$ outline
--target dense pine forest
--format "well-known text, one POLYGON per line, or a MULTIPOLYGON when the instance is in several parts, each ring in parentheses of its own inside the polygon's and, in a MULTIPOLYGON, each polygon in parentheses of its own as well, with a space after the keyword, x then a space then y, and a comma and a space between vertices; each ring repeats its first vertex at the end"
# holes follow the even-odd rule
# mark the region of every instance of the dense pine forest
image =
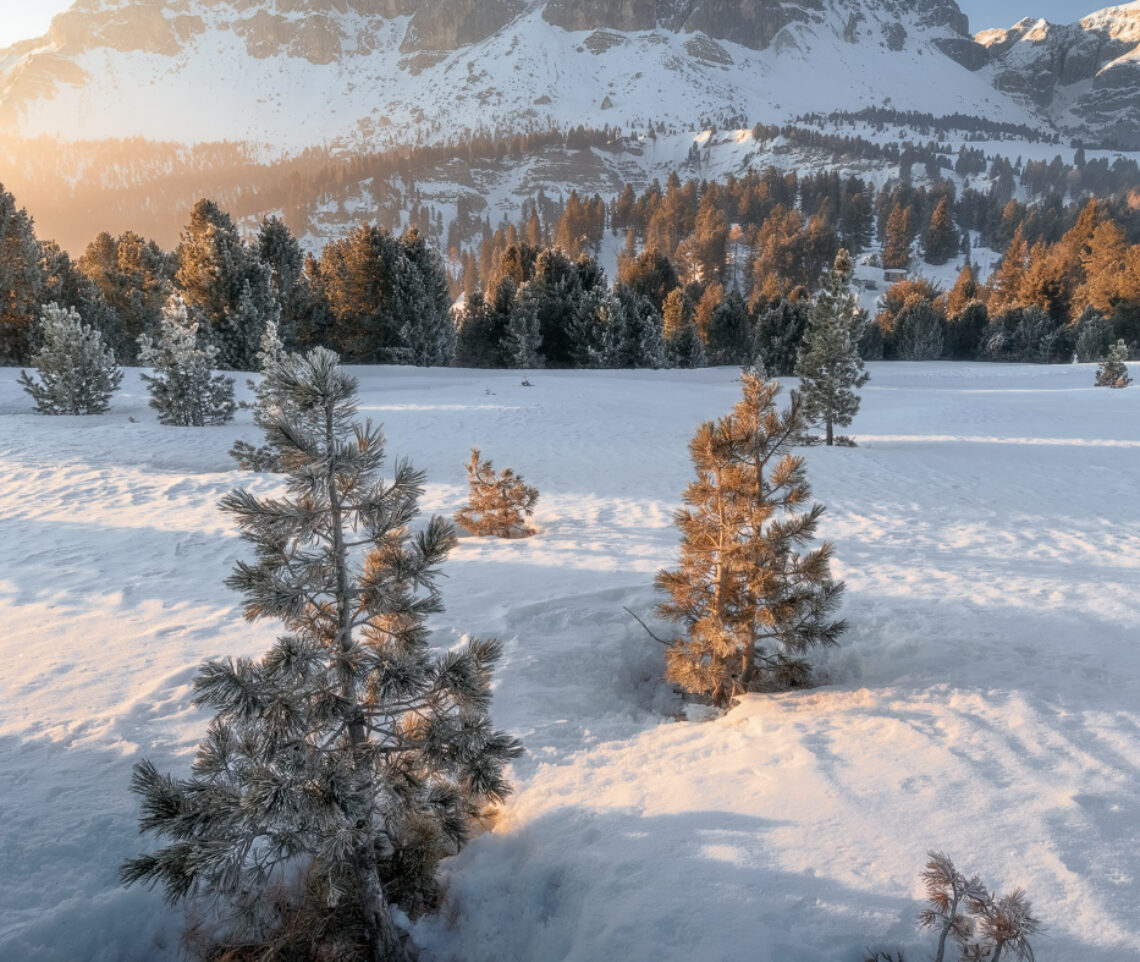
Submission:
MULTIPOLYGON (((1140 344, 1140 229, 1134 216, 1140 178, 1134 161, 1094 159, 1012 162, 968 147, 879 143, 839 133, 756 126, 755 143, 807 143, 836 157, 869 157, 899 165, 886 186, 835 169, 799 174, 770 167, 717 181, 699 178, 703 149, 694 142, 686 170, 637 191, 631 183, 614 196, 537 193, 523 203, 518 221, 496 223, 464 193, 445 228, 442 212, 417 200, 415 177, 438 165, 515 157, 542 150, 628 150, 632 141, 611 128, 471 139, 459 144, 339 159, 327 151, 260 165, 246 147, 104 144, 26 144, 20 195, 0 193, 0 355, 6 363, 26 363, 36 343, 36 321, 48 303, 76 310, 125 363, 138 363, 138 337, 154 335, 166 301, 177 293, 229 369, 252 369, 265 323, 275 320, 286 347, 330 346, 348 362, 497 367, 648 367, 762 363, 769 374, 792 374, 815 292, 842 248, 867 269, 854 282, 865 298, 860 351, 865 359, 983 359, 1050 362, 1099 359, 1119 339, 1135 354, 1140 344), (52 217, 60 204, 125 217, 138 202, 139 184, 147 184, 145 230, 99 231, 76 258, 57 242, 39 238, 30 208, 52 217), (308 253, 297 233, 308 221, 303 197, 332 197, 364 181, 370 184, 375 208, 344 236, 308 253), (202 179, 219 187, 215 198, 196 200, 172 250, 163 247, 173 217, 202 179), (947 291, 922 276, 923 265, 961 265, 957 280, 947 291), (996 269, 984 279, 974 263, 979 247, 1004 253, 996 269), (68 192, 52 193, 53 176, 63 168, 84 170, 68 192), (614 279, 600 265, 607 236, 621 247, 614 279), (282 213, 255 219, 253 212, 270 208, 282 213)), ((887 125, 899 117, 827 117, 837 132, 846 124, 887 125)), ((956 121, 928 118, 930 133, 943 135, 956 121)), ((1024 132, 994 129, 973 135, 1014 136, 1024 132)))

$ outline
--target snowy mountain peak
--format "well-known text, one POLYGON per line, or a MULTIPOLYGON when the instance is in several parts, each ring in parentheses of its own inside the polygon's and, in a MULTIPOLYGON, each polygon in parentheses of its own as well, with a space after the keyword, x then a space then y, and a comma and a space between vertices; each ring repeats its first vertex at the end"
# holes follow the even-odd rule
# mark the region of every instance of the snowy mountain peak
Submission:
POLYGON ((637 128, 660 120, 690 129, 706 123, 782 122, 803 113, 882 106, 937 114, 964 113, 1061 130, 1090 140, 1140 141, 1135 45, 1140 34, 1140 3, 1110 8, 1064 28, 1035 20, 969 37, 967 19, 953 0, 448 0, 80 0, 54 20, 48 35, 0 51, 0 127, 20 135, 52 134, 68 138, 139 136, 183 141, 252 140, 291 150, 326 141, 366 147, 446 140, 471 130, 515 131, 579 125, 637 128))

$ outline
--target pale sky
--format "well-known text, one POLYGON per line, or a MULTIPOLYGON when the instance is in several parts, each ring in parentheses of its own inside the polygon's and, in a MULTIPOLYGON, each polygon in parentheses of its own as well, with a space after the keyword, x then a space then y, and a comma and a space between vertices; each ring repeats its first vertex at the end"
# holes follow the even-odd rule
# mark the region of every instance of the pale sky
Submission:
MULTIPOLYGON (((1001 26, 1009 26, 1026 16, 1044 17, 1055 22, 1068 23, 1111 3, 1104 0, 958 0, 960 8, 969 16, 972 31, 1001 26)), ((46 32, 52 16, 71 5, 72 0, 0 0, 0 49, 20 40, 40 36, 46 32)))

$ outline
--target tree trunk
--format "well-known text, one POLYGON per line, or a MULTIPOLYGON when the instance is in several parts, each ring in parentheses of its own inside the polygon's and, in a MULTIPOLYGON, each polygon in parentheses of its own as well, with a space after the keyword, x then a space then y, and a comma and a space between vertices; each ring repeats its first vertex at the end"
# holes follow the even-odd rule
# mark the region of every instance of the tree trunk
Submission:
MULTIPOLYGON (((375 775, 371 758, 367 750, 369 738, 362 709, 357 699, 355 682, 347 668, 343 680, 346 721, 354 756, 355 775, 364 810, 358 814, 368 827, 365 843, 352 856, 351 865, 355 880, 365 938, 369 947, 370 962, 407 962, 408 956, 396 932, 380 880, 374 845, 373 802, 375 795, 375 775)), ((348 653, 352 645, 352 632, 347 550, 344 537, 344 519, 340 492, 337 486, 335 458, 330 457, 327 480, 330 504, 330 531, 335 570, 337 615, 337 643, 342 652, 348 653)), ((331 453, 335 443, 332 409, 330 404, 326 410, 326 449, 331 453)))
POLYGON ((826 417, 826 446, 833 446, 833 425, 831 417, 826 417))

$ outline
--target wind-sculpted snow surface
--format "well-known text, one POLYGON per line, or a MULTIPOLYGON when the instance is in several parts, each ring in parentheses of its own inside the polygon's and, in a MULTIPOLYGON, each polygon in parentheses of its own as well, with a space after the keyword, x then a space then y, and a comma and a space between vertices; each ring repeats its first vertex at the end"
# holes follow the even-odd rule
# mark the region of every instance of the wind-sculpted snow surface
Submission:
MULTIPOLYGON (((516 790, 497 825, 448 864, 443 911, 414 925, 424 962, 576 960, 854 962, 867 945, 925 959, 931 943, 915 926, 927 849, 940 849, 1002 891, 1023 885, 1047 929, 1033 941, 1038 962, 1133 962, 1140 951, 1140 721, 1136 613, 1140 608, 1140 390, 1098 390, 1090 364, 1071 367, 875 363, 852 432, 860 447, 804 450, 815 497, 828 506, 819 533, 835 542, 833 573, 846 581, 847 636, 821 663, 818 689, 746 699, 726 716, 702 721, 659 682, 663 652, 621 608, 653 621, 653 573, 674 562, 678 539, 670 519, 691 472, 685 445, 700 421, 727 413, 741 392, 731 368, 676 372, 528 372, 486 372, 361 368, 361 415, 383 422, 392 455, 407 455, 429 475, 425 512, 451 514, 468 495, 463 461, 473 444, 517 468, 543 492, 529 540, 463 539, 451 558, 434 642, 455 645, 460 627, 505 641, 492 715, 527 746, 512 770, 516 790)), ((236 439, 258 440, 246 411, 230 426, 173 429, 157 425, 135 370, 104 416, 50 418, 32 413, 12 368, 0 373, 0 960, 175 962, 181 918, 151 892, 118 888, 118 863, 141 849, 129 768, 139 756, 182 774, 209 719, 190 705, 190 678, 205 658, 262 652, 274 626, 245 624, 222 580, 244 549, 215 504, 234 485, 269 495, 280 479, 234 471, 226 451, 236 439)))

